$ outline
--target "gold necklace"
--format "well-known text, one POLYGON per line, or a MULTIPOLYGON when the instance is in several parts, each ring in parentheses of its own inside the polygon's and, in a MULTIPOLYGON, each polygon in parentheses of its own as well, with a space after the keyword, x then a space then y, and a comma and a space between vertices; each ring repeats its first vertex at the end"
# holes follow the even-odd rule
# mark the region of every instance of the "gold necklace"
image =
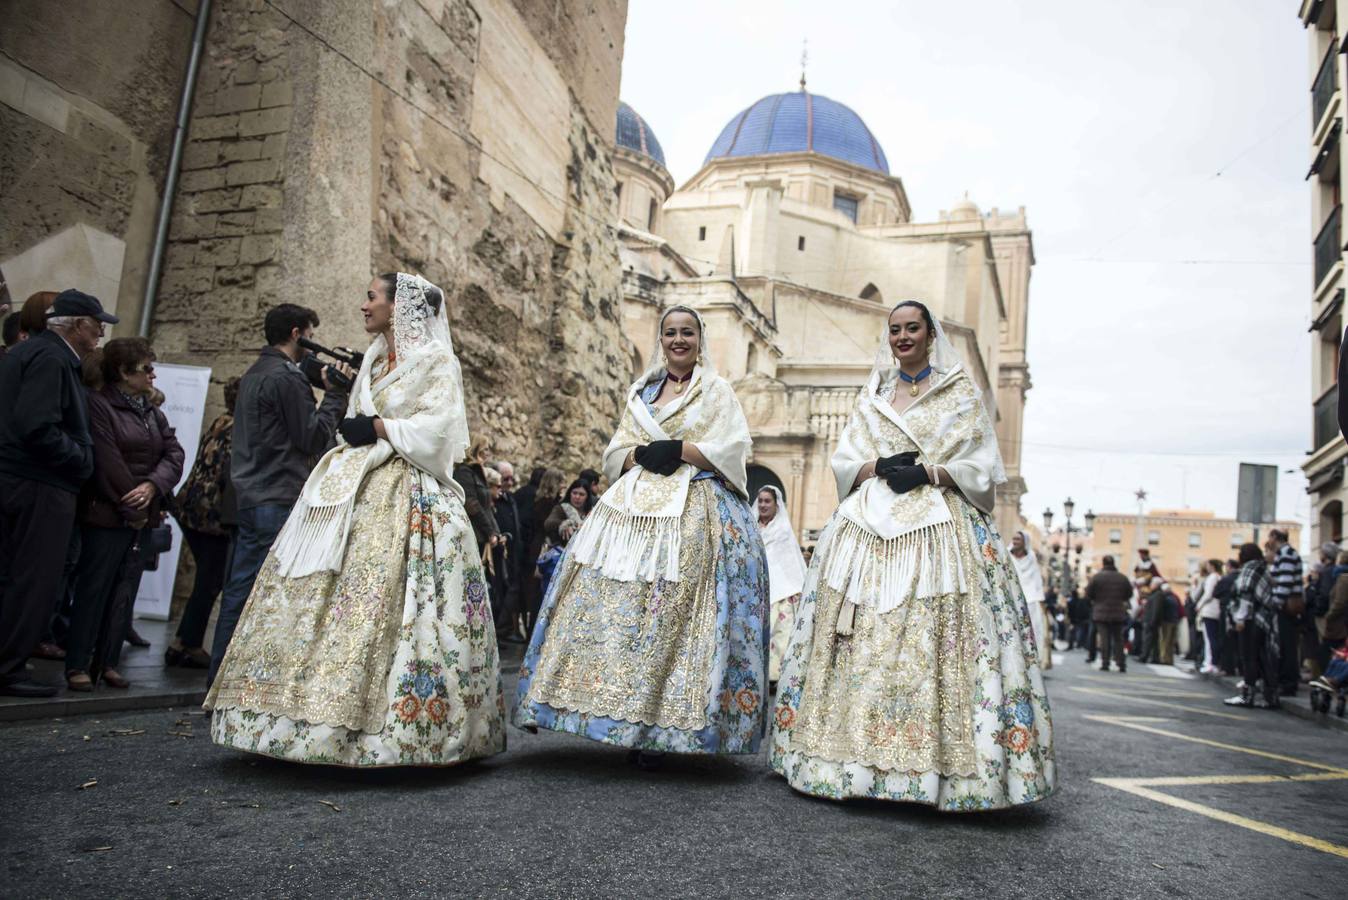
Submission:
POLYGON ((673 389, 676 394, 681 395, 687 386, 691 379, 693 373, 690 369, 688 373, 681 377, 675 375, 667 371, 667 380, 673 384, 673 389))
POLYGON ((902 380, 911 384, 909 393, 911 397, 917 397, 919 394, 919 382, 927 378, 930 374, 932 370, 930 364, 915 376, 910 376, 900 370, 899 375, 902 380))

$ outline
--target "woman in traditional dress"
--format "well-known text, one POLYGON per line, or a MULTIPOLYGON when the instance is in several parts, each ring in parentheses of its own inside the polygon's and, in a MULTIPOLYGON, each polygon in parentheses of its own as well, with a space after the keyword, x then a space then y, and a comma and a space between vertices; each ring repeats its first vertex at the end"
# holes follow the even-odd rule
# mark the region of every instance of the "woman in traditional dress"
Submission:
POLYGON ((460 368, 452 347, 443 293, 419 276, 400 274, 374 278, 362 308, 367 332, 375 335, 352 388, 348 417, 338 426, 343 439, 315 467, 261 571, 205 705, 214 711, 211 736, 220 745, 296 761, 354 766, 448 765, 504 751, 504 713, 493 621, 477 543, 463 503, 463 490, 449 474, 469 443, 460 368))
POLYGON ((751 443, 746 421, 729 382, 717 375, 706 358, 702 322, 693 310, 676 306, 662 316, 659 329, 662 356, 632 387, 617 430, 604 454, 604 472, 611 485, 571 540, 548 590, 520 672, 513 722, 524 729, 547 728, 629 748, 642 766, 652 758, 637 751, 697 753, 756 753, 765 730, 768 577, 763 548, 746 496, 746 462, 751 443))
POLYGON ((1032 549, 1028 533, 1022 530, 1013 536, 1010 554, 1022 589, 1028 604, 1038 660, 1042 669, 1046 670, 1052 667, 1052 646, 1053 623, 1048 611, 1042 574, 1037 557, 1032 549))
POLYGON ((756 500, 758 511, 758 523, 767 558, 770 587, 770 618, 771 626, 769 668, 769 680, 774 689, 779 676, 781 661, 795 621, 795 612, 806 573, 806 565, 790 521, 783 494, 777 486, 769 485, 759 491, 756 500))
POLYGON ((798 791, 835 799, 860 797, 924 803, 945 811, 993 809, 1040 800, 1054 791, 1055 775, 1050 717, 1023 591, 991 518, 995 486, 1005 478, 989 413, 975 384, 924 304, 905 300, 889 316, 888 338, 831 460, 842 502, 820 537, 810 566, 779 682, 770 763, 798 791))

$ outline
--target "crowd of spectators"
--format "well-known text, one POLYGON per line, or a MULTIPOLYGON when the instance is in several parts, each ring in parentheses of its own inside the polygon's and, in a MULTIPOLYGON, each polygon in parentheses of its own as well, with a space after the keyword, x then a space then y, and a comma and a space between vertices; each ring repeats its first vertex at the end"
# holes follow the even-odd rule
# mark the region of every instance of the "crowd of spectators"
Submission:
POLYGON ((99 349, 106 325, 118 322, 93 296, 71 289, 57 294, 36 294, 5 320, 6 338, 11 338, 0 366, 0 496, 0 694, 34 697, 51 696, 58 688, 34 681, 26 666, 30 654, 65 660, 68 688, 88 692, 98 681, 123 689, 129 682, 118 670, 123 643, 136 637, 131 626, 132 607, 147 557, 163 540, 163 516, 184 462, 182 448, 157 402, 163 399, 154 388, 154 352, 143 338, 115 338, 99 349))
POLYGON ((1330 693, 1348 689, 1348 670, 1338 663, 1348 662, 1348 551, 1331 542, 1322 545, 1308 571, 1283 530, 1271 529, 1264 544, 1242 544, 1235 559, 1202 561, 1182 600, 1144 551, 1135 561, 1131 579, 1118 570, 1113 556, 1106 557, 1083 591, 1071 591, 1063 602, 1055 594, 1049 598, 1050 613, 1059 623, 1057 637, 1067 641, 1068 650, 1084 648, 1089 663, 1099 659, 1101 669, 1125 671, 1128 656, 1145 663, 1171 665, 1180 655, 1204 675, 1238 677, 1239 694, 1225 701, 1230 705, 1277 708, 1285 697, 1296 696, 1305 683, 1330 693))
MULTIPOLYGON (((118 323, 95 297, 73 291, 35 293, 18 311, 0 310, 5 344, 0 358, 0 462, 0 694, 51 697, 59 687, 35 681, 26 662, 31 656, 63 661, 67 690, 87 692, 101 684, 124 689, 130 682, 118 669, 124 643, 148 646, 132 628, 132 611, 142 574, 168 545, 167 515, 176 518, 195 566, 191 591, 164 656, 164 665, 207 671, 208 682, 218 668, 255 579, 318 456, 334 443, 348 404, 346 388, 354 372, 344 364, 317 366, 300 344, 320 323, 312 309, 282 303, 266 313, 263 329, 266 346, 244 376, 224 382, 225 411, 206 427, 188 476, 177 491, 185 462, 183 449, 159 406, 164 398, 154 387, 154 350, 144 338, 104 339, 106 325, 118 323), (205 638, 217 598, 221 600, 209 652, 205 638)), ((564 547, 596 503, 602 476, 587 468, 570 481, 559 469, 538 465, 521 486, 511 461, 493 457, 491 440, 479 437, 455 470, 488 581, 499 642, 527 642, 548 583, 564 547)))

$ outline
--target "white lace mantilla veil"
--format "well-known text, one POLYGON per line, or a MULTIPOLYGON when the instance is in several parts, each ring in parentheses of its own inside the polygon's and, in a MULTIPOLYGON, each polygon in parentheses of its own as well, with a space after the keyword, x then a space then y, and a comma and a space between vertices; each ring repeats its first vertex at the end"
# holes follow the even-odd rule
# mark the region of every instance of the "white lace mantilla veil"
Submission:
POLYGON ((830 460, 839 493, 838 524, 816 548, 816 554, 827 560, 823 577, 848 600, 837 624, 840 633, 848 633, 854 608, 866 605, 884 613, 909 596, 920 598, 965 590, 968 584, 964 565, 947 566, 946 559, 959 559, 953 509, 940 490, 927 485, 896 495, 881 478, 870 478, 854 488, 859 471, 878 458, 916 447, 921 462, 945 470, 965 500, 987 516, 994 511, 996 485, 1006 480, 988 407, 938 321, 934 323, 934 335, 927 361, 932 370, 929 389, 901 414, 894 410, 886 391, 899 382, 899 368, 884 337, 866 385, 858 394, 856 406, 830 460))
POLYGON ((281 575, 295 578, 325 570, 340 573, 356 497, 367 474, 396 454, 463 498, 462 488, 453 480, 452 469, 469 444, 460 365, 454 351, 448 324, 447 301, 442 291, 439 310, 432 308, 426 291, 434 286, 420 276, 398 272, 394 298, 393 338, 398 357, 397 368, 375 380, 372 365, 389 353, 384 335, 377 335, 366 352, 350 396, 347 415, 380 416, 388 439, 355 448, 342 440, 320 460, 311 473, 275 545, 281 575), (380 407, 374 400, 383 393, 380 407))
MULTIPOLYGON (((446 459, 443 470, 451 474, 455 464, 462 459, 470 443, 463 389, 461 366, 454 349, 448 318, 448 299, 443 290, 418 275, 399 272, 397 276, 394 316, 394 340, 401 365, 438 351, 451 376, 452 389, 444 404, 446 431, 446 459), (438 310, 433 310, 427 297, 427 288, 434 288, 440 293, 441 301, 438 310)), ((383 335, 378 335, 372 345, 367 360, 383 351, 383 335)))
MULTIPOLYGON (((927 361, 932 369, 930 394, 955 381, 962 375, 974 397, 984 407, 990 423, 995 421, 995 402, 978 387, 958 352, 948 338, 940 321, 933 315, 935 335, 927 361)), ((978 450, 985 472, 986 481, 978 489, 966 490, 970 500, 985 512, 991 513, 991 490, 1008 480, 994 434, 976 448, 960 448, 978 450)), ((885 333, 881 338, 864 390, 870 397, 877 397, 882 386, 898 376, 899 368, 885 333)), ((834 466, 840 500, 850 495, 858 471, 871 459, 842 463, 835 457, 834 466)), ((946 467, 962 488, 966 487, 960 474, 946 467)), ((903 300, 891 308, 890 314, 903 303, 916 301, 903 300)))
POLYGON ((602 468, 611 485, 568 547, 575 561, 595 567, 614 580, 679 581, 680 521, 696 467, 682 463, 671 476, 662 476, 635 465, 623 472, 623 463, 634 448, 658 440, 680 440, 693 443, 740 498, 747 498, 747 460, 752 444, 747 423, 730 384, 716 373, 707 352, 705 324, 698 312, 678 305, 663 312, 657 332, 657 346, 649 366, 630 387, 615 431, 604 453, 602 468), (677 311, 693 315, 699 329, 699 353, 686 390, 657 410, 649 409, 640 394, 645 387, 666 377, 667 370, 659 345, 659 334, 667 317, 677 311))

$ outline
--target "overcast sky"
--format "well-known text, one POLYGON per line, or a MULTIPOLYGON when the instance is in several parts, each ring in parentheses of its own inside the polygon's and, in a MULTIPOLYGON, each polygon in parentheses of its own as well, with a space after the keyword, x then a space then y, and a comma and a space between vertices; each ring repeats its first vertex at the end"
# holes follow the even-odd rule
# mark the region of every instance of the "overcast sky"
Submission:
MULTIPOLYGON (((866 120, 905 186, 917 221, 931 221, 965 192, 983 208, 1026 206, 1038 258, 1031 281, 1028 352, 1034 386, 1027 398, 1022 466, 1029 489, 1021 509, 1035 523, 1070 494, 1081 511, 1133 512, 1133 490, 1145 485, 1151 508, 1191 506, 1233 516, 1239 460, 1297 468, 1310 444, 1309 302, 1312 234, 1308 184, 1310 63, 1295 3, 1272 0, 967 0, 958 4, 905 0, 772 3, 630 0, 621 94, 656 131, 677 184, 694 174, 719 131, 734 114, 766 94, 797 89, 802 38, 808 37, 810 90, 846 103, 866 120)), ((1300 471, 1280 479, 1279 515, 1304 520, 1310 512, 1300 471)))

